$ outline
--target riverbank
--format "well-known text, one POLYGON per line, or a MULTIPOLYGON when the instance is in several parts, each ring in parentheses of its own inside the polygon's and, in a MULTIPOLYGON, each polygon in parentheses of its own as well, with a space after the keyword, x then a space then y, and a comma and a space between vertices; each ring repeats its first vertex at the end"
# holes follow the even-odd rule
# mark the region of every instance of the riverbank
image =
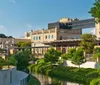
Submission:
POLYGON ((30 79, 28 84, 26 85, 41 85, 39 80, 35 77, 32 75, 30 75, 30 79))
POLYGON ((31 65, 30 68, 31 71, 33 71, 43 74, 49 75, 51 77, 59 78, 63 80, 67 80, 66 79, 69 81, 80 83, 82 83, 86 85, 89 85, 92 80, 100 76, 99 72, 100 73, 97 69, 93 69, 87 68, 89 69, 85 68, 80 68, 80 69, 75 67, 71 67, 57 66, 45 66, 47 65, 43 66, 35 65, 31 65))

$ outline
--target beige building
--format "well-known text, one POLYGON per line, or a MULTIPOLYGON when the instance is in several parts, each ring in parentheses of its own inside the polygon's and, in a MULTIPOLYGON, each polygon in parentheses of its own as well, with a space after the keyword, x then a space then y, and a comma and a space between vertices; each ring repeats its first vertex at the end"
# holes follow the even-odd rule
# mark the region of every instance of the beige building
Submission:
POLYGON ((79 39, 81 35, 82 31, 79 29, 72 29, 68 30, 66 29, 52 28, 54 29, 50 29, 44 30, 44 29, 36 31, 32 31, 32 32, 31 36, 32 34, 31 41, 34 43, 39 43, 52 41, 59 40, 73 39, 79 39))
POLYGON ((18 47, 15 45, 19 42, 31 42, 31 40, 30 39, 26 39, 22 38, 24 39, 20 38, 0 38, 0 49, 4 49, 5 51, 2 53, 0 53, 0 56, 4 56, 9 54, 7 53, 10 52, 12 54, 16 52, 17 51, 13 48, 18 47))
POLYGON ((49 45, 46 45, 42 43, 56 41, 56 40, 60 40, 75 39, 80 39, 82 33, 82 29, 66 29, 62 28, 65 26, 62 26, 66 23, 69 22, 73 21, 72 20, 68 18, 69 19, 64 18, 62 19, 58 22, 56 23, 56 27, 55 25, 53 26, 49 25, 51 26, 48 26, 48 29, 36 30, 37 31, 31 30, 31 37, 32 47, 35 47, 35 49, 33 49, 33 52, 36 54, 44 54, 47 50, 48 49, 44 47, 49 47, 49 45), (61 23, 62 27, 60 27, 59 23, 60 25, 61 23), (43 47, 44 48, 39 48, 39 47, 43 47))
POLYGON ((100 23, 96 23, 95 26, 96 29, 94 30, 97 32, 95 32, 98 40, 100 40, 100 23))
POLYGON ((18 38, 0 38, 0 48, 5 49, 3 48, 7 48, 7 46, 10 47, 15 45, 19 42, 30 42, 31 40, 30 39, 18 38))
POLYGON ((25 32, 24 37, 26 39, 31 39, 31 32, 25 32))

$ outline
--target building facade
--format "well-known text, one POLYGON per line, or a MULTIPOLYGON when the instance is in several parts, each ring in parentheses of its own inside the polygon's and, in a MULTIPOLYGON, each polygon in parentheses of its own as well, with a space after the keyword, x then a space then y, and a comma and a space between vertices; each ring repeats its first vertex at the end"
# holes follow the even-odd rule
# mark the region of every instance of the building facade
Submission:
POLYGON ((22 38, 24 39, 20 38, 0 38, 0 49, 4 50, 4 51, 0 53, 1 58, 3 56, 9 55, 7 54, 11 53, 12 54, 16 52, 17 51, 13 49, 18 46, 15 45, 19 42, 31 42, 31 40, 30 39, 26 39, 22 38))
POLYGON ((43 43, 47 42, 51 42, 59 40, 75 39, 80 39, 80 38, 82 34, 82 29, 70 29, 68 28, 67 30, 67 24, 65 27, 65 24, 70 22, 73 20, 68 18, 66 19, 65 17, 63 20, 62 18, 59 22, 55 23, 48 24, 48 29, 36 30, 37 31, 31 30, 31 37, 32 47, 38 47, 34 49, 33 50, 34 54, 38 54, 41 55, 45 53, 48 49, 48 47, 51 45, 46 45, 43 43), (42 48, 39 48, 40 47, 42 48))

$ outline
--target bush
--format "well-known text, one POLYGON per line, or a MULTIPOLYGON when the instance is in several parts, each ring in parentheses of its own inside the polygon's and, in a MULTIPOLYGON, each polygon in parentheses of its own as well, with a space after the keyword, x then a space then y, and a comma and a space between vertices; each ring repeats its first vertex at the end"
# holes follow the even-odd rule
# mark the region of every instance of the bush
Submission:
POLYGON ((100 85, 100 76, 99 78, 93 79, 90 83, 90 85, 100 85))
POLYGON ((98 77, 99 75, 100 77, 98 70, 96 69, 84 68, 80 68, 80 71, 78 68, 74 67, 67 67, 55 65, 51 66, 53 65, 50 65, 47 63, 44 64, 44 62, 41 63, 41 65, 39 61, 37 65, 32 65, 29 67, 33 67, 31 68, 33 72, 34 71, 38 73, 49 75, 51 77, 60 78, 58 79, 66 80, 67 78, 68 81, 80 83, 84 83, 85 85, 89 85, 90 81, 93 80, 93 79, 98 77))

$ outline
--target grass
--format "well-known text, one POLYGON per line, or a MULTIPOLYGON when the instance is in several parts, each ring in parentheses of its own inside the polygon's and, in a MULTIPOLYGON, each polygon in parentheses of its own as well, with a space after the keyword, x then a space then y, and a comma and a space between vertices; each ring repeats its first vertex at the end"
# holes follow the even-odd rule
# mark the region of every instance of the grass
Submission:
POLYGON ((32 75, 30 75, 30 79, 28 85, 41 85, 39 80, 35 77, 32 75))

